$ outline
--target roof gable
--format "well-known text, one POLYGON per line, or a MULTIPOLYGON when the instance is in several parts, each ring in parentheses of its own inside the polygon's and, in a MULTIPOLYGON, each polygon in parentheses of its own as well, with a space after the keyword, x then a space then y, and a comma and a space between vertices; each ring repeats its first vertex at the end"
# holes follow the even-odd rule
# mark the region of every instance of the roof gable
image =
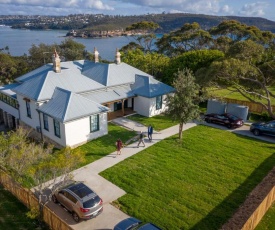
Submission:
POLYGON ((18 86, 13 89, 14 92, 18 93, 36 101, 39 97, 41 93, 41 89, 42 89, 47 77, 47 72, 42 72, 44 73, 40 75, 35 77, 36 78, 31 78, 27 81, 24 82, 18 86))
POLYGON ((149 76, 136 75, 135 78, 135 82, 131 87, 133 91, 136 95, 143 96, 149 98, 150 98, 166 94, 170 93, 174 91, 174 88, 159 81, 150 76, 148 77, 149 76))
POLYGON ((56 88, 54 92, 53 97, 46 103, 41 106, 38 110, 44 113, 49 115, 55 119, 61 122, 66 122, 88 116, 94 114, 106 112, 109 110, 108 108, 79 95, 64 89, 56 88))

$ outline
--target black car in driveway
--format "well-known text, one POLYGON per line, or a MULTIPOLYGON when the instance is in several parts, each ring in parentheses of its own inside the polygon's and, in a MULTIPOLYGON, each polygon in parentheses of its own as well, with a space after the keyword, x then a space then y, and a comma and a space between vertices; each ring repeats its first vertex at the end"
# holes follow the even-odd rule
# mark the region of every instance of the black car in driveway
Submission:
POLYGON ((212 113, 210 114, 206 114, 204 118, 204 120, 208 123, 214 123, 223 125, 229 128, 232 128, 241 127, 244 123, 243 119, 240 118, 236 116, 229 113, 220 114, 212 113))
POLYGON ((275 136, 275 120, 268 122, 263 122, 253 123, 250 127, 250 131, 256 136, 258 136, 262 134, 273 136, 275 136))
POLYGON ((119 223, 115 225, 114 230, 161 230, 160 228, 155 225, 151 223, 145 223, 145 224, 141 221, 133 217, 132 217, 125 219, 120 222, 119 223))

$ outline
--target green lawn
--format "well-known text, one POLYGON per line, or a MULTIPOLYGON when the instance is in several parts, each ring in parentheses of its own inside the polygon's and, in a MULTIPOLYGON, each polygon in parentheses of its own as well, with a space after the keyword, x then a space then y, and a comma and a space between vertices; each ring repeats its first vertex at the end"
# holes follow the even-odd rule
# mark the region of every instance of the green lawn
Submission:
POLYGON ((255 229, 258 230, 268 230, 275 229, 275 203, 273 203, 273 204, 265 215, 261 221, 255 229))
POLYGON ((41 228, 38 228, 37 222, 38 221, 27 218, 26 214, 29 210, 20 202, 9 192, 7 191, 0 185, 0 229, 7 230, 25 230, 44 229, 44 230, 49 229, 45 227, 41 228))
POLYGON ((201 125, 183 132, 183 142, 178 142, 177 135, 166 139, 101 173, 104 177, 125 190, 128 193, 113 203, 128 214, 144 221, 150 221, 165 229, 218 229, 225 223, 253 189, 275 165, 274 144, 267 143, 221 130, 201 125))
POLYGON ((123 142, 124 143, 131 138, 135 136, 136 136, 136 132, 127 130, 127 129, 121 127, 113 124, 112 123, 108 123, 108 134, 91 141, 75 149, 81 150, 85 156, 85 162, 81 165, 85 165, 95 161, 117 150, 116 149, 115 143, 118 138, 120 138, 123 142))
POLYGON ((179 123, 176 121, 172 121, 170 118, 163 114, 154 116, 155 117, 149 117, 151 118, 146 117, 136 114, 137 115, 129 116, 126 118, 140 123, 146 126, 149 126, 150 124, 153 126, 154 130, 158 131, 163 130, 170 127, 177 125, 179 123))
MULTIPOLYGON (((224 89, 212 88, 208 90, 209 95, 212 96, 223 98, 235 99, 244 101, 248 101, 248 99, 247 99, 241 95, 242 94, 236 92, 232 93, 232 92, 226 89, 224 89)), ((272 93, 275 93, 275 87, 271 87, 269 88, 272 93)), ((275 103, 275 99, 273 98, 271 98, 272 105, 273 104, 275 103)), ((266 103, 266 100, 261 100, 261 102, 266 103)))

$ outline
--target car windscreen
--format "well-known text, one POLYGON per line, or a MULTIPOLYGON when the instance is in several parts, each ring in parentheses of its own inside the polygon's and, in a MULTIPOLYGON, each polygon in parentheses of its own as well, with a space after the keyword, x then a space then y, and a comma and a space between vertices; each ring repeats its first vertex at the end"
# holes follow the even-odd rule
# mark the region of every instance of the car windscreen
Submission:
POLYGON ((69 188, 67 189, 69 189, 79 197, 82 198, 91 194, 94 194, 94 192, 88 187, 82 183, 78 183, 80 184, 76 184, 72 186, 69 188))
POLYGON ((239 118, 233 115, 227 115, 228 117, 229 118, 235 121, 236 120, 240 119, 239 118))
POLYGON ((90 208, 94 206, 98 203, 100 202, 100 200, 99 196, 95 196, 94 198, 88 200, 83 203, 83 208, 90 208))

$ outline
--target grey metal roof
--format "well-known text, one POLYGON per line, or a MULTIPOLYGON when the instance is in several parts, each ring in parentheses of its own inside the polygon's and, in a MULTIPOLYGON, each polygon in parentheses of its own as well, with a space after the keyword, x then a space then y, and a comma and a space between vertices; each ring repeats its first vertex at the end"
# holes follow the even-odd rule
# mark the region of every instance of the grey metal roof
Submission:
POLYGON ((17 98, 16 95, 17 94, 13 91, 12 90, 20 84, 17 83, 12 83, 14 84, 3 85, 5 86, 0 86, 0 90, 2 94, 3 93, 11 97, 16 98, 17 98))
POLYGON ((82 74, 95 81, 106 86, 112 86, 130 83, 133 83, 135 80, 135 75, 137 74, 146 76, 150 76, 150 75, 125 63, 116 64, 114 63, 109 64, 107 63, 97 63, 89 61, 85 61, 83 69, 82 74))
POLYGON ((145 97, 150 98, 174 92, 175 89, 172 87, 163 83, 158 81, 152 77, 144 76, 140 75, 136 75, 135 79, 135 83, 131 86, 132 89, 134 94, 145 97))
POLYGON ((80 95, 61 88, 56 88, 52 97, 49 101, 41 106, 38 110, 48 115, 61 122, 66 122, 88 116, 94 114, 103 113, 108 111, 108 108, 98 103, 92 101, 80 95))
POLYGON ((58 87, 77 93, 87 91, 104 87, 103 85, 95 81, 84 76, 81 72, 83 65, 83 61, 72 61, 70 62, 61 62, 61 73, 57 73, 52 70, 52 64, 45 65, 45 68, 37 68, 41 70, 40 72, 36 70, 31 72, 30 73, 19 78, 17 80, 23 81, 23 83, 14 89, 14 91, 36 101, 42 101, 47 100, 51 98, 56 87, 58 87), (49 65, 51 68, 48 68, 49 65))
POLYGON ((121 85, 123 86, 110 87, 100 90, 91 91, 86 93, 84 93, 80 94, 84 97, 102 104, 107 102, 119 100, 127 98, 134 97, 135 95, 132 91, 130 85, 121 85))
POLYGON ((52 64, 48 64, 44 65, 36 69, 21 76, 15 79, 18 82, 22 82, 27 81, 31 79, 36 78, 36 77, 44 74, 44 75, 48 73, 47 72, 53 69, 53 68, 52 64))
MULTIPOLYGON (((138 95, 150 98, 169 93, 173 91, 173 88, 156 80, 151 76, 125 63, 115 64, 101 63, 97 63, 85 60, 61 62, 61 72, 57 73, 53 71, 52 64, 47 64, 16 79, 16 80, 22 83, 13 89, 15 92, 36 101, 46 101, 51 99, 51 107, 43 106, 43 109, 48 108, 55 116, 63 121, 64 120, 69 120, 71 115, 65 115, 60 110, 61 108, 66 109, 66 113, 68 112, 66 108, 59 103, 56 97, 52 98, 57 86, 58 87, 72 93, 81 94, 81 96, 98 103, 105 103, 131 97, 138 95), (52 107, 57 104, 60 107, 52 107), (65 116, 62 119, 61 114, 65 116)), ((87 111, 81 109, 76 112, 79 117, 81 111, 85 116, 87 111)), ((77 105, 73 110, 77 110, 77 105)), ((73 114, 72 110, 69 114, 73 114)), ((93 112, 94 110, 88 111, 93 112)))

